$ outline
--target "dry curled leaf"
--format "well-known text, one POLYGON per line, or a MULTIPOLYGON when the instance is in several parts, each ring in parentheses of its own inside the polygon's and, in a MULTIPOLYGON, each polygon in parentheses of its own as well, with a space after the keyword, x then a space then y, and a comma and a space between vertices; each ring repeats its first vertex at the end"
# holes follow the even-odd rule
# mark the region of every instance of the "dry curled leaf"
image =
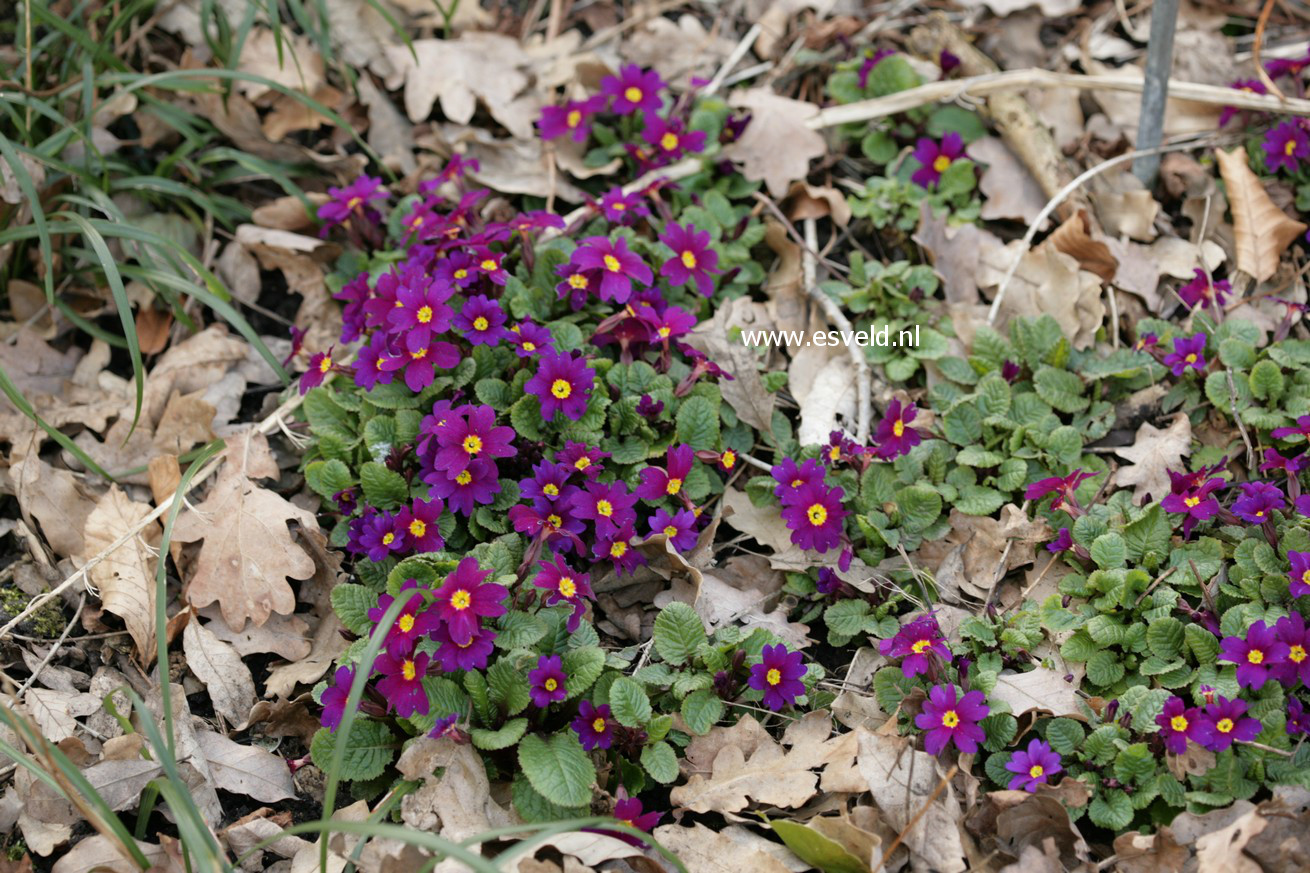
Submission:
POLYGON ((1116 449, 1116 454, 1134 463, 1117 470, 1116 479, 1119 486, 1135 486, 1134 499, 1140 503, 1148 494, 1158 498, 1168 493, 1171 485, 1169 471, 1182 469, 1182 458, 1190 453, 1192 429, 1188 414, 1180 412, 1175 415, 1169 427, 1162 430, 1145 421, 1138 430, 1134 444, 1130 447, 1116 449))
POLYGON ((1080 211, 1064 222, 1052 233, 1047 242, 1058 250, 1075 258, 1078 262, 1081 268, 1095 274, 1105 281, 1110 281, 1114 279, 1118 264, 1115 258, 1105 243, 1092 237, 1090 220, 1084 211, 1080 211))
POLYGON ((142 523, 150 513, 150 507, 132 501, 115 485, 107 492, 87 518, 83 534, 87 557, 101 553, 120 538, 139 529, 130 539, 86 571, 91 581, 100 590, 103 609, 121 617, 144 660, 149 661, 154 651, 155 595, 155 553, 152 547, 158 543, 160 530, 156 522, 142 523))
POLYGON ((202 626, 195 620, 188 622, 183 632, 183 648, 189 668, 205 685, 216 712, 235 726, 244 724, 255 700, 255 688, 251 672, 235 649, 202 626))
POLYGON ((1224 180, 1233 218, 1237 267, 1262 282, 1271 278, 1277 270, 1280 256, 1290 243, 1306 231, 1307 225, 1289 217, 1275 205, 1249 165, 1245 149, 1236 146, 1230 153, 1217 148, 1215 155, 1224 180))
POLYGON ((247 796, 262 802, 274 802, 295 797, 295 790, 290 770, 282 759, 258 747, 242 745, 214 731, 203 731, 195 734, 201 750, 208 763, 217 787, 223 790, 247 796))
POLYGON ((771 195, 779 199, 785 196, 792 182, 807 177, 810 160, 822 156, 826 151, 825 141, 819 133, 806 126, 806 119, 818 113, 818 107, 813 104, 779 96, 765 88, 753 88, 735 95, 730 99, 731 105, 750 111, 751 122, 739 139, 724 150, 724 156, 742 163, 742 175, 751 180, 764 180, 771 195))
POLYGON ((1003 674, 998 677, 994 688, 989 694, 989 700, 1004 701, 1010 705, 1012 714, 1017 717, 1033 710, 1041 710, 1060 716, 1084 717, 1083 707, 1079 703, 1076 683, 1066 682, 1062 673, 1040 666, 1026 673, 1003 674))

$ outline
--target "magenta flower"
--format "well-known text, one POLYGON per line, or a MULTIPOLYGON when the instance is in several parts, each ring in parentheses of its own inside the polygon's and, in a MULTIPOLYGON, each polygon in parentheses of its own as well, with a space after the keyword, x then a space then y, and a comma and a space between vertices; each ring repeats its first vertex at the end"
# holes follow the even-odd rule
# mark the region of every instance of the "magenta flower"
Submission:
POLYGON ((502 252, 494 252, 484 246, 479 246, 472 251, 476 271, 493 284, 504 287, 507 283, 508 272, 502 265, 506 255, 502 252))
POLYGON ((388 313, 387 322, 390 328, 399 331, 408 331, 419 334, 423 343, 427 342, 430 335, 442 333, 449 329, 454 310, 446 304, 456 289, 451 285, 439 282, 418 269, 407 268, 401 273, 402 281, 397 289, 395 304, 388 313))
POLYGON ((1310 463, 1310 452, 1305 452, 1294 457, 1285 457, 1274 447, 1265 448, 1262 462, 1259 467, 1260 472, 1267 473, 1280 470, 1289 477, 1294 477, 1310 463))
POLYGON ((647 117, 642 137, 649 145, 648 162, 657 166, 664 165, 679 160, 688 152, 698 153, 704 150, 706 138, 705 131, 688 131, 681 120, 677 118, 666 119, 652 115, 647 117))
POLYGON ((534 579, 534 586, 547 592, 543 604, 548 607, 563 603, 568 604, 574 610, 568 621, 567 629, 571 633, 577 630, 582 615, 586 609, 585 599, 594 598, 588 574, 573 570, 557 555, 552 562, 539 561, 540 571, 534 579))
POLYGON ((610 222, 629 226, 636 223, 639 219, 648 216, 650 212, 641 193, 637 191, 625 194, 621 187, 615 186, 603 195, 598 204, 599 209, 606 219, 610 222))
POLYGON ((1271 436, 1275 439, 1286 439, 1290 437, 1297 436, 1305 438, 1310 438, 1310 415, 1298 416, 1296 426, 1288 426, 1277 428, 1271 431, 1271 436))
POLYGON ((1034 738, 1029 742, 1026 751, 1015 751, 1005 766, 1007 770, 1015 774, 1007 786, 1009 790, 1023 789, 1030 793, 1034 793, 1039 785, 1048 783, 1050 778, 1061 771, 1061 756, 1052 750, 1049 744, 1042 740, 1034 738))
POLYGON ((940 144, 928 138, 921 138, 917 141, 913 156, 921 166, 910 176, 913 182, 926 189, 936 188, 942 175, 951 165, 956 160, 964 155, 964 146, 961 134, 949 131, 943 138, 940 144))
POLYGON ((927 673, 931 663, 931 657, 934 653, 944 661, 950 661, 951 653, 942 637, 937 620, 932 614, 926 614, 901 627, 893 637, 879 642, 879 652, 886 657, 902 659, 901 668, 904 676, 908 678, 927 673))
POLYGON ((354 669, 348 666, 340 666, 335 671, 332 685, 325 688, 321 695, 320 702, 323 707, 321 718, 321 724, 331 732, 335 732, 343 717, 351 685, 354 678, 354 669))
POLYGON ((1199 707, 1188 708, 1181 698, 1175 696, 1167 700, 1161 712, 1154 721, 1162 728, 1160 732, 1167 750, 1176 755, 1185 754, 1188 740, 1204 746, 1211 740, 1211 724, 1203 717, 1199 707))
POLYGON ((1050 494, 1056 495, 1051 504, 1051 510, 1062 509, 1069 505, 1078 506, 1074 493, 1083 481, 1093 478, 1099 474, 1087 473, 1078 468, 1066 477, 1050 477, 1039 480, 1029 485, 1025 492, 1025 500, 1040 500, 1050 494))
POLYGON ((507 610, 504 602, 508 596, 508 590, 500 584, 483 582, 490 574, 491 570, 481 570, 476 559, 472 557, 464 557, 434 595, 434 606, 447 628, 453 641, 460 643, 471 639, 480 626, 480 619, 504 615, 507 610))
POLYGON ((469 465, 473 460, 513 456, 516 452, 511 443, 515 434, 512 427, 494 425, 496 412, 491 406, 481 405, 474 407, 465 407, 466 413, 448 416, 445 424, 436 429, 438 448, 434 458, 434 467, 448 476, 452 476, 469 465))
POLYGON ((327 351, 317 353, 310 358, 306 372, 301 375, 299 382, 299 391, 302 396, 310 390, 323 384, 326 377, 333 367, 332 348, 327 351))
MULTIPOLYGON (((1247 79, 1233 82, 1229 87, 1233 89, 1256 94, 1267 94, 1267 87, 1259 79, 1247 79)), ((1244 111, 1231 106, 1223 106, 1218 122, 1219 127, 1226 126, 1239 112, 1244 111)))
POLYGON ((629 492, 622 480, 607 484, 594 481, 587 483, 585 490, 575 494, 571 503, 571 508, 575 517, 595 522, 598 537, 610 537, 631 525, 637 519, 633 508, 637 499, 637 495, 629 492))
POLYGON ((584 359, 565 354, 551 352, 542 355, 537 371, 524 385, 525 391, 539 398, 543 418, 548 421, 553 420, 557 412, 561 411, 570 419, 576 421, 584 415, 594 386, 595 374, 584 359))
POLYGON ((382 179, 364 175, 360 177, 344 188, 328 187, 329 200, 321 205, 317 212, 317 217, 325 223, 325 228, 344 223, 354 216, 359 216, 373 224, 381 220, 381 216, 372 206, 373 202, 386 201, 390 194, 382 187, 382 179))
MULTIPOLYGON (((631 827, 648 832, 652 831, 664 814, 656 811, 643 813, 643 805, 637 797, 619 799, 615 806, 614 813, 615 819, 631 827)), ((631 838, 620 834, 620 838, 630 842, 631 838)))
POLYGON ((551 106, 543 107, 541 117, 536 124, 543 140, 552 140, 569 134, 575 142, 581 143, 587 140, 590 129, 590 120, 592 116, 603 110, 606 102, 603 96, 595 95, 583 101, 570 101, 561 107, 551 106))
MULTIPOLYGON (((440 622, 440 618, 432 611, 426 608, 426 603, 418 588, 417 580, 407 579, 398 593, 405 598, 405 605, 388 631, 385 642, 385 650, 394 657, 404 657, 413 652, 417 643, 434 631, 440 622)), ((368 619, 375 623, 380 622, 395 599, 391 594, 381 594, 377 607, 368 610, 368 619)))
POLYGON ((1285 662, 1289 653, 1289 646, 1278 639, 1276 632, 1262 621, 1257 621, 1248 628, 1246 638, 1231 636, 1222 639, 1220 649, 1220 659, 1237 665, 1236 677, 1240 686, 1259 690, 1269 677, 1269 669, 1285 662))
POLYGON ((883 460, 891 460, 908 453, 921 442, 924 435, 910 424, 917 417, 917 406, 911 403, 903 407, 899 398, 894 398, 888 405, 886 414, 875 431, 874 440, 877 444, 876 455, 883 460))
POLYGON ((1250 742, 1261 733, 1262 726, 1259 720, 1245 715, 1249 706, 1243 699, 1230 699, 1217 695, 1217 701, 1205 707, 1203 717, 1209 728, 1209 737, 1205 747, 1214 752, 1222 751, 1230 747, 1234 741, 1250 742))
POLYGON ((651 534, 663 533, 676 550, 684 552, 694 548, 698 540, 697 521, 695 513, 689 509, 682 509, 671 515, 666 509, 659 509, 650 519, 651 534))
POLYGON ((476 295, 467 299, 462 309, 453 319, 453 326, 462 332, 473 345, 495 346, 505 335, 504 325, 506 321, 506 315, 498 302, 491 300, 483 295, 476 295))
POLYGON ((569 727, 577 734, 584 750, 609 749, 613 742, 613 729, 610 707, 604 704, 596 706, 589 700, 579 701, 578 714, 569 727))
POLYGON ((610 454, 599 449, 590 447, 583 443, 568 440, 563 451, 556 452, 555 461, 583 474, 588 479, 594 479, 604 471, 603 460, 609 458, 610 454))
POLYGON ((530 696, 534 705, 543 710, 552 703, 564 700, 567 695, 565 685, 566 677, 562 669, 560 656, 543 656, 539 657, 537 667, 529 672, 530 696))
POLYGON ((653 306, 643 304, 636 309, 637 318, 648 328, 651 342, 659 342, 667 348, 670 342, 688 334, 693 330, 697 322, 695 315, 680 307, 671 305, 658 312, 653 306))
POLYGON ((497 634, 489 628, 480 628, 467 640, 459 642, 453 639, 447 626, 443 624, 432 634, 433 641, 439 644, 434 656, 443 670, 450 672, 458 670, 481 670, 486 668, 495 647, 494 642, 497 634))
POLYGON ((392 351, 388 346, 387 336, 380 332, 372 335, 368 344, 360 349, 353 363, 353 372, 355 383, 366 391, 371 391, 377 383, 390 384, 396 372, 407 363, 406 357, 392 351))
POLYGON ((451 476, 438 469, 424 474, 423 481, 430 486, 430 494, 445 501, 452 512, 470 517, 476 505, 488 505, 502 489, 498 477, 498 471, 494 461, 483 458, 474 458, 468 462, 466 467, 451 476))
POLYGON ((1286 686, 1294 685, 1299 679, 1303 685, 1310 687, 1310 631, 1300 613, 1293 611, 1289 615, 1279 619, 1275 624, 1275 631, 1278 641, 1286 645, 1288 649, 1285 661, 1270 668, 1271 676, 1286 686))
POLYGON ((641 552, 631 546, 631 542, 636 532, 628 526, 612 536, 599 536, 592 550, 595 557, 610 560, 620 575, 633 573, 637 567, 647 562, 641 552))
POLYGON ((520 358, 530 358, 538 355, 545 351, 554 351, 553 337, 547 328, 529 321, 522 321, 507 331, 507 338, 514 347, 516 355, 520 358))
POLYGON ((1206 333, 1199 333, 1191 337, 1174 337, 1173 342, 1173 350, 1162 359, 1162 363, 1170 368, 1174 376, 1182 376, 1189 367, 1199 372, 1203 371, 1207 364, 1204 354, 1207 338, 1206 333))
POLYGON ((1289 173, 1297 173, 1300 167, 1300 162, 1310 158, 1310 136, 1297 121, 1289 120, 1283 122, 1267 133, 1263 145, 1266 155, 1265 162, 1269 173, 1275 173, 1284 168, 1289 173))
POLYGON ((1310 734, 1310 712, 1307 712, 1300 698, 1293 697, 1288 701, 1287 708, 1286 733, 1292 736, 1303 734, 1310 734))
POLYGON ((559 300, 569 299, 571 308, 575 311, 582 309, 591 293, 599 294, 600 272, 595 270, 584 270, 575 263, 571 261, 558 266, 554 272, 563 279, 555 286, 559 300))
POLYGON ((751 666, 748 684, 751 688, 763 692, 762 705, 769 710, 777 711, 788 705, 794 704, 797 698, 805 694, 805 686, 801 680, 807 671, 800 652, 789 652, 783 644, 763 646, 761 661, 751 666))
POLYGON ((1046 546, 1047 550, 1053 553, 1057 553, 1067 551, 1072 549, 1074 545, 1069 527, 1062 527, 1059 531, 1056 539, 1046 546))
POLYGON ((666 455, 666 468, 648 466, 641 470, 641 481, 636 493, 638 497, 651 502, 659 502, 668 497, 678 497, 686 479, 691 472, 695 461, 695 454, 690 445, 681 444, 668 448, 666 455))
POLYGON ((844 532, 844 519, 849 513, 841 506, 845 491, 839 487, 830 488, 822 483, 803 486, 784 496, 781 515, 792 531, 791 542, 803 549, 825 552, 839 545, 844 532))
POLYGON ((1272 519, 1273 512, 1286 510, 1286 499, 1282 490, 1276 486, 1261 482, 1248 482, 1241 485, 1242 496, 1233 503, 1232 510, 1238 517, 1253 524, 1261 524, 1272 519))
POLYGON ((1223 306, 1231 292, 1231 284, 1226 280, 1213 280, 1207 272, 1200 268, 1194 268, 1194 279, 1180 287, 1177 293, 1187 307, 1195 309, 1198 305, 1207 306, 1223 306))
POLYGON ((394 711, 398 717, 407 718, 414 714, 425 715, 429 713, 430 703, 422 682, 430 661, 430 656, 423 652, 399 657, 385 652, 376 657, 374 669, 383 674, 383 678, 376 683, 377 690, 385 698, 389 710, 394 711))
POLYGON ((1289 573, 1290 584, 1289 591, 1292 597, 1297 598, 1310 592, 1310 552, 1289 551, 1288 556, 1291 566, 1289 573))
POLYGON ((623 304, 628 302, 635 281, 647 288, 653 280, 653 273, 640 256, 628 249, 626 240, 622 237, 612 240, 598 235, 583 240, 581 245, 574 251, 571 263, 584 271, 596 271, 601 277, 598 292, 601 299, 623 304))
POLYGON ((816 484, 820 485, 824 483, 826 474, 821 464, 815 459, 807 459, 799 466, 792 458, 785 458, 782 462, 774 466, 770 472, 777 484, 774 489, 774 495, 782 501, 789 494, 806 485, 816 484))
POLYGON ((394 516, 388 512, 382 512, 359 519, 361 526, 359 541, 361 549, 371 561, 377 562, 384 561, 390 554, 408 551, 408 546, 403 529, 397 530, 394 516))
POLYGON ((673 256, 663 263, 659 272, 675 286, 693 282, 699 293, 710 298, 714 292, 714 281, 712 277, 722 272, 717 267, 718 254, 711 246, 710 232, 697 230, 689 221, 685 226, 670 222, 659 240, 673 251, 673 256))
POLYGON ((445 545, 439 530, 439 519, 444 508, 443 502, 438 499, 429 501, 415 500, 411 507, 401 509, 397 516, 397 524, 404 529, 408 536, 411 550, 422 553, 439 551, 445 545))
POLYGON ((955 686, 947 684, 938 684, 930 689, 928 699, 923 702, 921 713, 915 717, 915 725, 925 732, 925 750, 932 755, 939 755, 952 741, 961 752, 968 754, 976 753, 978 744, 986 740, 985 731, 977 724, 990 713, 984 694, 977 690, 970 691, 958 698, 955 686))
POLYGON ((600 89, 602 94, 613 98, 612 110, 619 115, 628 115, 639 109, 654 113, 662 107, 662 92, 667 86, 655 70, 643 71, 637 64, 626 64, 621 68, 618 76, 607 76, 602 80, 600 89))
POLYGON ((403 379, 412 392, 419 393, 434 381, 436 368, 451 369, 457 366, 462 357, 458 348, 450 343, 442 341, 431 343, 423 337, 423 332, 411 331, 405 338, 406 351, 402 358, 405 362, 403 369, 403 379))
POLYGON ((1183 531, 1185 537, 1189 537, 1196 522, 1208 520, 1220 512, 1219 501, 1211 494, 1226 483, 1221 478, 1210 478, 1202 480, 1202 474, 1176 473, 1168 470, 1172 483, 1172 493, 1161 499, 1161 505, 1164 510, 1171 513, 1180 513, 1185 515, 1183 531))

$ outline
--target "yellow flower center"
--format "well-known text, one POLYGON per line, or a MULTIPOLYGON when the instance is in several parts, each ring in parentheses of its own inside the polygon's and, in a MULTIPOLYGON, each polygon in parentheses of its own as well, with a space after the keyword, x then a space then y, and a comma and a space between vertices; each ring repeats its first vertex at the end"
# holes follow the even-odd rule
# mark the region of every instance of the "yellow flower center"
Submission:
POLYGON ((839 460, 841 454, 840 445, 833 445, 829 450, 829 455, 831 460, 835 461, 839 460))
POLYGON ((1184 359, 1187 364, 1194 364, 1197 360, 1197 355, 1193 353, 1189 353, 1184 359))
POLYGON ((779 670, 775 668, 767 671, 766 680, 768 684, 776 686, 782 681, 782 678, 779 670))
POLYGON ((586 288, 588 284, 586 277, 582 274, 573 274, 568 278, 567 282, 570 287, 574 289, 581 290, 586 288))
POLYGON ((1310 584, 1310 568, 1303 573, 1302 577, 1302 582, 1306 584, 1310 584))
POLYGON ((1253 649, 1248 652, 1248 662, 1252 664, 1261 664, 1264 659, 1263 652, 1257 649, 1253 649))
POLYGON ((408 529, 412 536, 419 538, 423 537, 426 532, 426 525, 422 520, 415 519, 409 524, 408 529))
POLYGON ((667 151, 673 151, 677 149, 679 141, 678 136, 671 132, 665 132, 660 139, 660 144, 663 149, 667 151))
POLYGON ((697 265, 697 259, 694 252, 688 250, 681 253, 680 259, 683 265, 688 269, 695 269, 697 265))
POLYGON ((951 158, 944 155, 939 155, 933 162, 932 166, 935 172, 940 173, 944 172, 952 163, 951 158))
POLYGON ((462 280, 466 278, 468 274, 467 269, 463 268, 459 268, 454 271, 453 276, 458 280, 462 280))
POLYGON ((670 478, 666 486, 666 493, 671 496, 676 495, 679 493, 683 483, 683 480, 676 478, 670 478))
POLYGON ((528 341, 524 341, 520 344, 522 348, 527 351, 533 351, 537 348, 534 342, 528 341))
POLYGON ((1029 776, 1034 779, 1042 777, 1044 774, 1044 769, 1041 765, 1035 764, 1029 769, 1029 776))
POLYGON ((1307 652, 1305 648, 1299 645, 1292 645, 1289 650, 1289 660, 1298 664, 1305 660, 1307 656, 1307 652))
POLYGON ((612 516, 613 512, 613 506, 608 500, 599 500, 596 504, 596 510, 597 514, 606 517, 612 516))
POLYGON ((898 419, 893 424, 892 431, 894 436, 899 438, 899 437, 903 436, 905 428, 904 422, 898 419))
POLYGON ((827 509, 823 505, 815 503, 807 511, 807 515, 812 525, 819 526, 826 522, 828 515, 827 509))
POLYGON ((736 458, 735 452, 729 450, 724 452, 721 457, 721 463, 725 468, 730 469, 735 466, 736 458))
POLYGON ((402 675, 406 681, 413 681, 416 677, 416 666, 413 660, 404 660, 402 667, 402 675))
POLYGON ((467 469, 459 473, 455 478, 456 483, 462 486, 468 485, 472 479, 472 475, 467 469))
POLYGON ((553 678, 547 678, 543 685, 544 688, 549 692, 554 692, 558 687, 558 683, 556 679, 552 677, 553 678))
POLYGON ((466 590, 461 589, 455 592, 451 597, 450 603, 453 608, 459 610, 463 610, 469 608, 471 604, 471 594, 466 590))
POLYGON ((621 269, 621 263, 614 255, 606 254, 603 258, 604 265, 610 272, 619 272, 621 269))
POLYGON ((606 722, 604 718, 597 717, 592 723, 593 731, 599 733, 603 733, 606 728, 606 722))
POLYGON ((400 629, 404 633, 408 633, 412 630, 416 620, 412 614, 402 614, 397 623, 400 629))
POLYGON ((362 201, 361 197, 356 196, 351 198, 347 201, 347 205, 348 209, 352 211, 358 207, 362 201))
POLYGON ((466 452, 471 455, 477 455, 483 448, 483 442, 480 437, 470 434, 464 440, 462 445, 466 452))
POLYGON ((1193 508, 1198 505, 1201 501, 1199 497, 1193 496, 1188 497, 1184 498, 1184 504, 1189 508, 1193 508))
POLYGON ((559 528, 562 524, 562 518, 556 514, 552 514, 547 516, 546 520, 548 525, 554 528, 559 528))
POLYGON ((325 375, 331 368, 333 363, 331 358, 329 356, 325 356, 321 361, 319 365, 319 371, 325 375))
POLYGON ((566 117, 566 123, 569 128, 575 128, 580 124, 582 117, 582 113, 576 109, 569 112, 566 117))
POLYGON ((1284 147, 1284 152, 1286 156, 1292 156, 1296 147, 1296 141, 1290 138, 1284 147))
POLYGON ((1253 514, 1258 518, 1263 518, 1265 514, 1263 510, 1258 510, 1253 514))
POLYGON ((552 383, 551 390, 552 395, 561 400, 566 399, 571 396, 572 390, 571 384, 566 379, 557 379, 552 383))
POLYGON ((411 359, 416 361, 424 359, 430 350, 426 347, 410 353, 411 359))
POLYGON ((1189 721, 1184 715, 1179 715, 1173 717, 1170 721, 1170 727, 1177 732, 1185 732, 1189 727, 1189 721))
POLYGON ((384 369, 386 362, 385 358, 383 356, 379 356, 376 360, 375 367, 380 372, 384 369))
POLYGON ((427 324, 431 322, 433 317, 433 310, 428 306, 424 306, 420 308, 416 314, 416 319, 423 324, 427 324))
POLYGON ((612 557, 617 558, 622 558, 626 553, 628 549, 628 545, 621 541, 617 541, 612 544, 610 552, 612 557))
POLYGON ((640 88, 634 86, 630 86, 623 91, 625 99, 633 103, 639 103, 643 98, 643 93, 640 88))
POLYGON ((660 337, 666 339, 670 336, 671 332, 670 328, 666 326, 661 326, 657 331, 660 337))
POLYGON ((591 464, 590 458, 586 456, 582 456, 575 461, 575 468, 579 470, 586 470, 591 464))
POLYGON ((666 526, 663 531, 668 538, 672 538, 677 535, 678 531, 677 527, 671 524, 666 526))
POLYGON ((394 541, 395 537, 394 533, 389 532, 383 536, 381 541, 385 545, 390 545, 394 541))
POLYGON ((797 478, 792 480, 791 485, 792 488, 799 488, 803 483, 803 479, 797 478))
POLYGON ((560 579, 558 585, 558 590, 561 595, 566 598, 573 598, 577 592, 577 588, 576 584, 572 578, 565 576, 560 579))
POLYGON ((474 328, 479 331, 486 331, 489 327, 489 322, 485 317, 479 316, 474 320, 473 325, 474 328))
POLYGON ((485 271, 493 271, 499 269, 499 264, 493 259, 484 259, 481 263, 481 268, 485 271))
POLYGON ((914 654, 921 654, 925 651, 931 648, 932 641, 927 639, 921 639, 914 642, 911 647, 914 654))
POLYGON ((959 725, 960 719, 957 712, 953 710, 948 710, 942 714, 941 722, 943 727, 953 728, 959 725))
POLYGON ((1235 726, 1233 721, 1228 718, 1223 718, 1217 722, 1215 726, 1218 731, 1225 734, 1231 732, 1235 726))
POLYGON ((542 487, 542 492, 549 497, 557 497, 561 490, 553 483, 548 483, 542 487))

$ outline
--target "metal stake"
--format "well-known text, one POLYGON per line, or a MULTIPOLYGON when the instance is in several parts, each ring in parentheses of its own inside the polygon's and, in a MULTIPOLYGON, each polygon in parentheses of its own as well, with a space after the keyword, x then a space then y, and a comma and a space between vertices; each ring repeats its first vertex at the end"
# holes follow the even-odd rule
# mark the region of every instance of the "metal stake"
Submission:
MULTIPOLYGON (((1178 0, 1154 0, 1148 41, 1144 88, 1140 110, 1136 149, 1154 149, 1161 144, 1178 8, 1178 0)), ((1154 186, 1161 158, 1159 154, 1152 154, 1134 162, 1133 173, 1149 190, 1154 186)))

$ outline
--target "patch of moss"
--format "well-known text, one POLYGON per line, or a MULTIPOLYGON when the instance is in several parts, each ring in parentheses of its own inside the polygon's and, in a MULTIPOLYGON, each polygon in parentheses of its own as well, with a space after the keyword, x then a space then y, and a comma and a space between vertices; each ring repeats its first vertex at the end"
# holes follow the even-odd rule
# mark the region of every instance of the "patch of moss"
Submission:
MULTIPOLYGON (((67 622, 58 599, 54 599, 40 607, 17 626, 16 630, 21 634, 48 639, 58 638, 62 632, 67 622)), ((0 588, 0 624, 6 623, 26 609, 33 597, 14 586, 10 585, 0 588)))

